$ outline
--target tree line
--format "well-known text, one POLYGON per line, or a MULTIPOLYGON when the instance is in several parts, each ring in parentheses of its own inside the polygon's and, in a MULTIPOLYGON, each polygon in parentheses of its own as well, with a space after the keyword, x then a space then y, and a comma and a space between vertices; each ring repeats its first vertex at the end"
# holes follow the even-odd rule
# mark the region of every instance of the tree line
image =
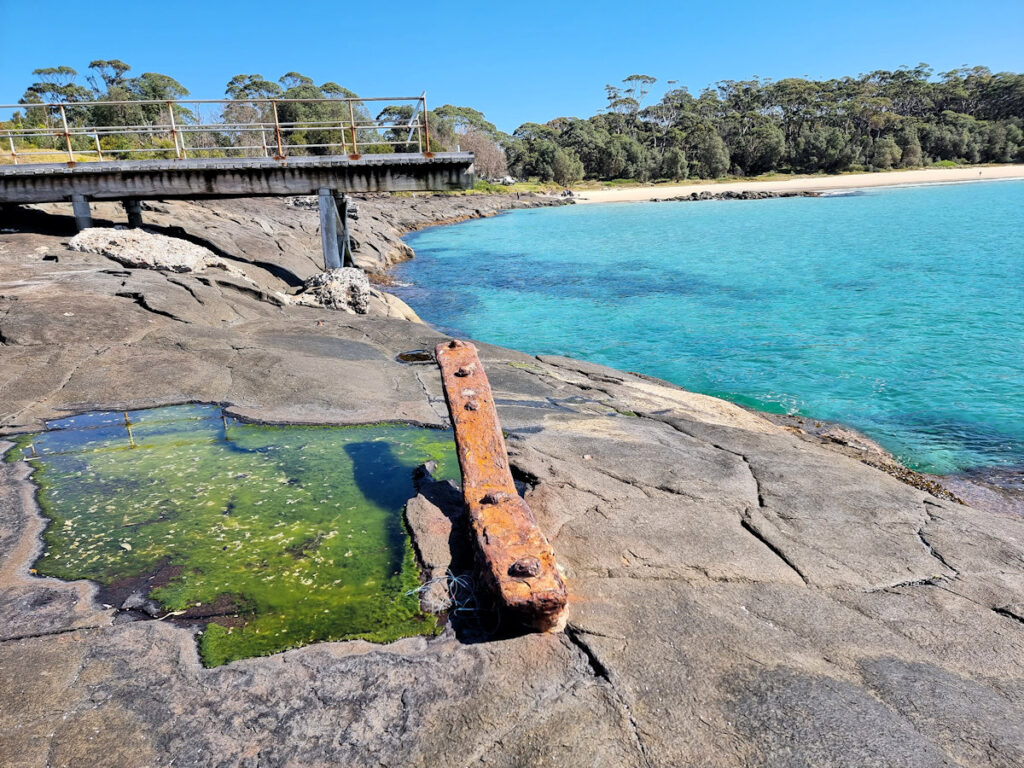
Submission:
POLYGON ((1024 161, 1024 74, 994 73, 984 67, 962 68, 935 75, 930 67, 922 65, 829 80, 791 78, 717 82, 694 97, 685 87, 672 87, 656 104, 643 104, 657 78, 636 74, 606 88, 607 108, 586 119, 561 117, 543 124, 524 123, 506 141, 509 168, 517 176, 550 179, 566 185, 580 180, 717 178, 725 175, 748 176, 772 172, 807 173, 886 169, 924 165, 1024 161))
MULTIPOLYGON (((803 79, 720 81, 694 95, 674 81, 659 102, 646 103, 657 78, 637 73, 605 88, 606 107, 590 118, 560 117, 543 124, 525 122, 510 135, 498 130, 479 110, 465 106, 445 105, 429 111, 431 151, 473 150, 479 175, 490 178, 512 175, 569 185, 585 179, 646 181, 757 175, 771 172, 809 173, 918 167, 926 165, 1024 161, 1024 75, 977 67, 956 69, 936 75, 929 66, 921 65, 828 80, 803 79)), ((14 115, 11 125, 52 127, 54 112, 32 104, 68 102, 68 119, 83 126, 160 124, 165 106, 129 103, 186 98, 190 91, 173 77, 155 72, 132 76, 129 64, 117 59, 91 61, 82 85, 78 71, 66 66, 38 69, 21 100, 26 109, 14 115), (98 105, 74 107, 87 100, 98 105)), ((279 120, 296 125, 284 137, 291 145, 305 145, 293 153, 333 154, 348 141, 341 130, 327 126, 348 121, 347 98, 358 98, 354 92, 332 81, 319 84, 299 72, 289 72, 274 81, 257 74, 238 74, 225 85, 225 97, 233 100, 216 118, 240 125, 272 121, 266 99, 324 99, 323 103, 279 102, 279 120)), ((359 153, 411 151, 406 130, 360 131, 359 153)), ((231 154, 234 146, 252 147, 267 139, 240 131, 197 135, 207 151, 231 154)), ((364 102, 355 105, 356 120, 379 119, 404 124, 414 115, 412 105, 390 105, 372 114, 364 102)), ((102 137, 103 151, 128 150, 145 141, 170 145, 167 138, 117 135, 102 137)), ((175 118, 183 124, 202 123, 203 116, 176 105, 175 118)))
MULTIPOLYGON (((171 107, 177 125, 198 126, 211 121, 239 126, 234 130, 189 133, 190 150, 202 150, 206 156, 254 154, 272 150, 275 137, 268 138, 263 131, 249 127, 256 123, 274 123, 272 99, 282 100, 275 105, 279 122, 293 125, 282 136, 290 154, 331 154, 351 148, 351 131, 339 128, 354 119, 361 124, 374 119, 405 126, 414 116, 413 105, 389 105, 372 112, 368 107, 372 102, 356 102, 351 105, 343 99, 358 99, 357 93, 332 81, 317 85, 313 79, 293 70, 272 81, 259 74, 237 74, 226 83, 224 96, 231 101, 215 114, 203 114, 182 103, 171 107)), ((145 104, 140 102, 182 100, 191 92, 173 77, 159 73, 131 74, 131 66, 120 59, 91 61, 84 76, 68 65, 33 70, 34 78, 19 101, 25 107, 4 124, 17 128, 40 128, 55 132, 61 118, 58 111, 38 105, 63 102, 68 122, 75 126, 157 126, 169 123, 168 107, 163 104, 145 104)), ((477 152, 477 165, 482 175, 493 177, 506 173, 504 141, 508 138, 474 108, 446 105, 428 111, 431 151, 448 151, 458 148, 477 152)), ((158 157, 174 146, 170 137, 161 132, 105 135, 98 138, 103 153, 134 158, 158 157)), ((414 151, 419 146, 409 143, 408 128, 385 129, 359 128, 356 135, 360 154, 414 151)), ((34 140, 34 145, 47 149, 64 149, 63 139, 53 135, 34 140)), ((96 146, 88 136, 73 137, 73 150, 92 151, 96 146)))

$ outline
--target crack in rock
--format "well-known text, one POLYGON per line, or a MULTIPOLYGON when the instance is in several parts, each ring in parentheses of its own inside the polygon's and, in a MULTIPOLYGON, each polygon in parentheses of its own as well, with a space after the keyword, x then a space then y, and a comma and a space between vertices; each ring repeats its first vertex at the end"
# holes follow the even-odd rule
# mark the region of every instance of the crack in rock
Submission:
POLYGON ((74 633, 87 630, 106 629, 110 628, 110 624, 102 625, 91 625, 58 629, 22 635, 0 638, 0 644, 5 644, 17 641, 36 639, 74 633))
POLYGON ((911 580, 898 582, 891 584, 866 590, 863 591, 867 594, 870 594, 892 590, 904 587, 931 586, 938 586, 942 581, 946 581, 947 577, 941 576, 937 576, 926 579, 911 580))
POLYGON ((645 765, 649 768, 652 764, 637 722, 628 703, 617 689, 611 677, 610 672, 594 651, 580 635, 586 632, 571 625, 566 627, 563 634, 570 645, 574 647, 582 654, 594 677, 606 685, 621 708, 629 723, 636 748, 645 765))
POLYGON ((1024 618, 1018 615, 1006 607, 992 608, 994 613, 1005 617, 1024 625, 1024 618))
MULTIPOLYGON (((949 563, 940 552, 935 549, 925 536, 924 530, 930 522, 934 522, 937 518, 926 509, 925 512, 927 518, 917 530, 916 535, 929 554, 940 563, 944 567, 953 573, 953 579, 960 576, 959 570, 949 563)), ((925 502, 926 506, 929 503, 925 502)))
POLYGON ((441 422, 446 428, 450 428, 450 421, 446 403, 443 398, 432 395, 429 390, 419 371, 414 371, 414 375, 422 390, 428 405, 441 422))
POLYGON ((805 585, 809 585, 809 581, 805 575, 801 570, 789 557, 784 554, 780 548, 768 539, 766 535, 755 527, 749 509, 747 509, 740 521, 741 527, 757 539, 782 561, 786 565, 798 575, 805 585))
POLYGON ((117 297, 129 299, 133 301, 139 306, 150 313, 169 318, 178 322, 187 323, 189 322, 169 312, 152 307, 148 302, 145 296, 142 292, 118 292, 114 294, 117 297))
POLYGON ((187 282, 173 277, 168 277, 168 282, 181 287, 187 291, 198 304, 205 305, 203 300, 187 282))

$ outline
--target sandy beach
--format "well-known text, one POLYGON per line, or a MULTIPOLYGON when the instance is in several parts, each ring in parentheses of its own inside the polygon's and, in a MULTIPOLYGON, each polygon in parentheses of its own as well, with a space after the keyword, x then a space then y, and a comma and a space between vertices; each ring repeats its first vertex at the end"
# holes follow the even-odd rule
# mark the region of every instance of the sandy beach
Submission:
POLYGON ((710 182, 674 185, 643 186, 581 191, 574 193, 578 203, 598 203, 647 201, 706 191, 717 193, 747 191, 797 192, 854 189, 873 187, 1011 179, 1024 179, 1024 164, 955 168, 947 168, 806 177, 765 181, 741 181, 718 183, 710 182))

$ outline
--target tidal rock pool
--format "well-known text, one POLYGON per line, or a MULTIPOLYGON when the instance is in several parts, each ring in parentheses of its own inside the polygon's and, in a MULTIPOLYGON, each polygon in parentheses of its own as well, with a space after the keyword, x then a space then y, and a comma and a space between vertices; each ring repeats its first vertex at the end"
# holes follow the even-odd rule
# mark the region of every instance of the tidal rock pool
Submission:
POLYGON ((33 568, 40 575, 97 581, 101 599, 128 608, 139 604, 193 623, 207 623, 198 643, 204 665, 214 666, 245 657, 264 655, 318 641, 359 638, 379 642, 438 631, 435 617, 421 614, 415 590, 421 581, 402 518, 403 505, 413 494, 412 471, 420 462, 437 461, 439 478, 459 478, 451 433, 402 424, 381 424, 345 427, 264 425, 239 422, 212 405, 185 405, 130 412, 95 412, 51 422, 47 431, 18 437, 6 460, 27 460, 33 467, 39 502, 49 523, 44 534, 45 550, 33 568))

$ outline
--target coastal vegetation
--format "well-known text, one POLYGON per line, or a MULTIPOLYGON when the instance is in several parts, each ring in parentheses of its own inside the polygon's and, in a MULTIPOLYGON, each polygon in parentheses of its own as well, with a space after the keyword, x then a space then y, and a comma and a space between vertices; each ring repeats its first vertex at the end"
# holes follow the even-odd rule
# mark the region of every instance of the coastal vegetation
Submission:
MULTIPOLYGON (((84 78, 71 66, 38 68, 31 73, 36 79, 26 89, 19 102, 25 106, 6 122, 0 121, 0 128, 39 128, 55 131, 61 117, 54 110, 34 105, 65 103, 68 123, 80 126, 154 126, 154 133, 99 135, 95 139, 104 154, 142 159, 164 157, 174 146, 172 138, 156 129, 169 121, 165 106, 140 102, 182 100, 191 95, 189 89, 169 75, 149 72, 131 77, 131 66, 122 60, 93 60, 84 78)), ((217 120, 238 125, 275 122, 269 100, 277 99, 277 119, 296 127, 283 133, 286 144, 313 145, 306 148, 289 147, 289 154, 329 154, 345 143, 341 129, 324 127, 334 122, 340 126, 354 117, 358 125, 375 120, 403 124, 413 117, 413 107, 390 105, 372 113, 364 103, 354 102, 352 111, 344 100, 358 98, 357 93, 334 82, 315 83, 312 78, 291 70, 274 81, 257 74, 237 74, 226 84, 224 97, 233 101, 216 114, 202 111, 202 105, 176 104, 173 108, 176 122, 182 125, 206 123, 217 120), (326 100, 323 104, 295 100, 326 100)), ((476 153, 478 173, 491 179, 506 174, 506 145, 510 138, 485 119, 484 114, 470 107, 445 105, 428 111, 431 151, 462 149, 476 153)), ((203 151, 205 157, 253 154, 253 150, 237 150, 232 147, 260 145, 259 131, 235 131, 192 133, 190 149, 203 151)), ((409 152, 404 129, 379 132, 372 129, 359 129, 360 153, 409 152)), ((16 140, 16 151, 64 152, 63 138, 55 134, 27 141, 16 140)), ((92 136, 76 136, 71 139, 74 151, 92 152, 95 147, 92 136)), ((11 145, 0 147, 1 153, 9 153, 11 145)), ((82 160, 96 159, 84 154, 82 160)))
MULTIPOLYGON (((972 66, 939 73, 922 64, 827 80, 796 78, 719 81, 695 95, 672 79, 659 101, 647 103, 657 78, 637 73, 605 88, 606 106, 590 118, 560 117, 544 123, 526 122, 507 135, 471 106, 444 105, 429 111, 431 151, 474 151, 478 175, 491 180, 508 175, 568 186, 587 180, 670 181, 784 173, 823 173, 1024 161, 1024 75, 972 66)), ((131 77, 129 64, 117 59, 92 61, 82 85, 79 73, 68 65, 37 69, 20 102, 26 106, 5 125, 48 127, 55 118, 50 111, 32 104, 102 102, 68 109, 68 119, 82 125, 133 125, 162 122, 161 106, 129 103, 186 98, 190 90, 171 76, 151 72, 131 77)), ((348 120, 348 104, 329 102, 358 96, 337 82, 317 83, 294 70, 273 81, 258 74, 238 74, 226 84, 225 96, 234 101, 217 117, 231 123, 267 121, 268 99, 327 99, 326 103, 279 102, 280 120, 296 125, 285 138, 296 144, 327 145, 342 143, 340 128, 326 129, 323 123, 348 120)), ((100 142, 105 153, 131 149, 137 159, 143 144, 157 156, 171 146, 170 139, 141 135, 105 135, 100 142)), ((366 130, 360 141, 361 153, 407 151, 397 132, 379 134, 366 130)), ((356 120, 378 119, 401 123, 413 116, 413 106, 390 106, 372 113, 364 103, 355 107, 356 120)), ((198 148, 215 155, 237 153, 238 137, 214 132, 198 134, 207 144, 198 148)), ((183 123, 200 122, 210 117, 177 105, 175 118, 183 123)), ((43 149, 58 149, 56 136, 35 142, 43 149)), ((295 153, 329 153, 331 146, 313 146, 295 153)), ((89 138, 82 136, 76 150, 90 151, 89 138)))
POLYGON ((1024 74, 994 73, 984 67, 963 68, 935 75, 926 64, 914 67, 821 81, 796 78, 719 81, 695 96, 685 87, 671 87, 657 103, 644 104, 657 79, 646 75, 630 75, 619 85, 606 85, 607 107, 590 118, 560 117, 542 124, 525 123, 516 129, 507 144, 509 165, 513 175, 572 183, 580 179, 681 180, 689 177, 754 176, 771 172, 812 173, 916 167, 933 164, 1005 163, 1024 160, 1024 74))

